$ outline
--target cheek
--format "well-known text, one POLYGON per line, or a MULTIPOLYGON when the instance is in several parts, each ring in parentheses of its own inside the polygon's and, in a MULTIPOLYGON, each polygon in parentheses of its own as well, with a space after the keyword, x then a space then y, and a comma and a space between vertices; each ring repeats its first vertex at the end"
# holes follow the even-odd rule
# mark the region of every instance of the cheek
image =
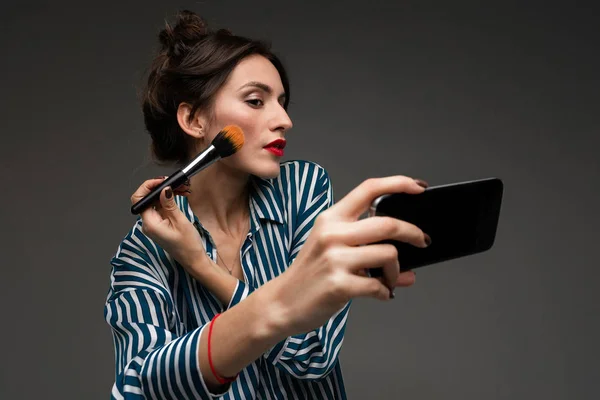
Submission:
POLYGON ((218 111, 215 114, 217 126, 220 129, 227 125, 233 124, 238 126, 243 130, 244 136, 251 136, 254 131, 257 124, 257 117, 255 111, 242 102, 231 101, 228 107, 220 107, 218 111))

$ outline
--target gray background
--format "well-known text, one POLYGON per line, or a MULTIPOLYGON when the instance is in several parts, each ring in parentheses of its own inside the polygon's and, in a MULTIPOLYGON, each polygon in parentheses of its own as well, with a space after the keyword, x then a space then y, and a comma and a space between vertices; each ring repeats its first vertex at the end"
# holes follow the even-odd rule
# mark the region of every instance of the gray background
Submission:
POLYGON ((438 184, 497 175, 505 181, 505 196, 495 247, 487 253, 418 270, 417 285, 397 292, 397 298, 388 304, 362 298, 353 304, 341 358, 350 399, 598 399, 599 273, 598 267, 599 101, 598 14, 584 3, 483 2, 468 4, 417 1, 309 3, 206 1, 177 3, 169 1, 51 3, 31 1, 4 5, 0 17, 0 100, 2 184, 2 326, 1 399, 108 399, 113 377, 113 352, 110 331, 103 319, 103 302, 108 287, 109 259, 134 220, 129 213, 129 196, 143 180, 163 171, 152 164, 135 92, 150 59, 162 21, 182 6, 203 14, 213 26, 227 26, 236 33, 270 39, 288 67, 292 84, 291 116, 296 126, 288 135, 287 159, 308 159, 321 163, 331 174, 337 200, 367 177, 405 173, 438 184))

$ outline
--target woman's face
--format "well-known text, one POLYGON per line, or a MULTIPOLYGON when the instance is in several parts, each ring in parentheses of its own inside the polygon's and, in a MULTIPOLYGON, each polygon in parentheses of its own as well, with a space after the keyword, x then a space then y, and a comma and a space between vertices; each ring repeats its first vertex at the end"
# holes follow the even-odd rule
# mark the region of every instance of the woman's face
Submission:
POLYGON ((217 93, 215 97, 212 116, 209 120, 205 144, 210 143, 218 133, 222 129, 227 125, 238 125, 244 133, 244 145, 238 152, 231 156, 219 161, 232 169, 266 178, 278 177, 279 167, 285 144, 285 133, 292 127, 292 123, 283 106, 285 99, 285 94, 279 73, 272 63, 264 57, 259 55, 252 55, 242 60, 232 72, 226 82, 217 93))

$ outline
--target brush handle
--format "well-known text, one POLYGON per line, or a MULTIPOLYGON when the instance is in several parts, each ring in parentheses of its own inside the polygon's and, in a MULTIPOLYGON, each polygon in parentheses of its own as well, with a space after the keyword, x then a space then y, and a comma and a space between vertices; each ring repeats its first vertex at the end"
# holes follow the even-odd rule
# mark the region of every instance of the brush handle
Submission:
POLYGON ((165 187, 170 186, 172 190, 176 189, 188 180, 188 176, 180 169, 173 174, 168 178, 164 180, 161 184, 152 190, 152 192, 147 195, 131 207, 131 213, 135 215, 139 214, 142 212, 154 203, 160 200, 160 194, 165 187))

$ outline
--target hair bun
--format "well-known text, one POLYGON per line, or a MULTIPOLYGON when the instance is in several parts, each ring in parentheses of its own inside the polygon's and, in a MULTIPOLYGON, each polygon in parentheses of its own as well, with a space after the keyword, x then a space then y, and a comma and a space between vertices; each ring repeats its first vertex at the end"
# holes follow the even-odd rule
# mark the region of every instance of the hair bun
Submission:
POLYGON ((159 34, 159 39, 163 51, 166 51, 169 56, 173 58, 180 58, 186 53, 188 49, 201 39, 208 34, 208 28, 206 22, 197 14, 188 10, 182 10, 177 14, 175 26, 171 26, 167 21, 165 27, 159 34))

